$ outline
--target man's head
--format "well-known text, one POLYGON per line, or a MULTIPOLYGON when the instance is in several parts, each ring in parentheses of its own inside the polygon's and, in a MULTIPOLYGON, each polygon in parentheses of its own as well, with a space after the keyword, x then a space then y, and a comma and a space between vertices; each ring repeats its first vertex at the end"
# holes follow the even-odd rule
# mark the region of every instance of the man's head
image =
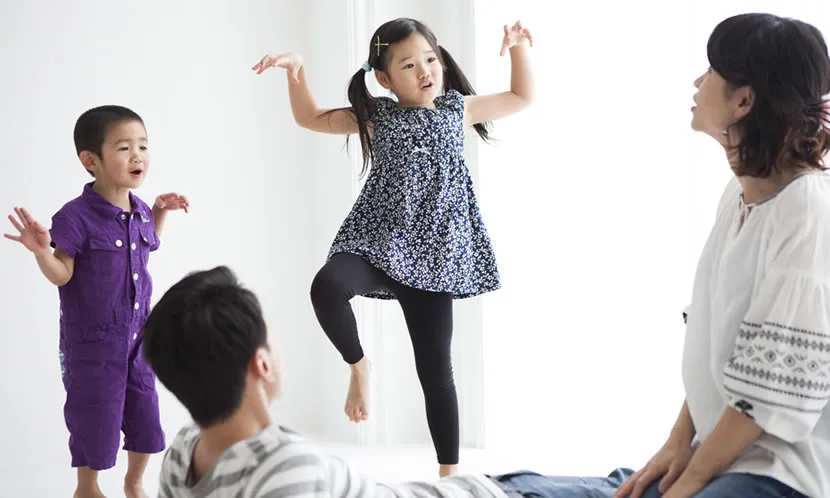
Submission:
POLYGON ((232 271, 226 267, 220 266, 211 270, 196 272, 186 276, 167 291, 151 312, 144 329, 143 345, 144 357, 164 386, 180 400, 200 427, 209 427, 225 421, 241 410, 249 410, 267 414, 270 403, 280 394, 281 386, 280 366, 268 343, 267 332, 260 305, 255 295, 240 285, 232 271))

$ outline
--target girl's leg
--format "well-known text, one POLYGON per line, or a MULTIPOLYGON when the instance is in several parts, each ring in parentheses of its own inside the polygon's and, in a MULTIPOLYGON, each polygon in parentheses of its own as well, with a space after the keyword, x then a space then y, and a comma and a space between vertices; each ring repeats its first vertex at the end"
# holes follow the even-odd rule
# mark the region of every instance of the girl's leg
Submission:
POLYGON ((351 368, 351 379, 344 410, 353 423, 369 419, 369 362, 365 357, 360 343, 355 319, 350 301, 353 297, 386 287, 390 278, 359 256, 342 252, 333 256, 316 275, 311 285, 311 300, 319 323, 331 341, 351 368))
POLYGON ((451 356, 451 346, 453 327, 453 303, 451 294, 422 291, 398 285, 393 289, 402 307, 412 342, 417 373, 424 393, 427 419, 440 467, 439 473, 442 477, 455 473, 459 457, 459 414, 456 388, 454 383, 451 356))

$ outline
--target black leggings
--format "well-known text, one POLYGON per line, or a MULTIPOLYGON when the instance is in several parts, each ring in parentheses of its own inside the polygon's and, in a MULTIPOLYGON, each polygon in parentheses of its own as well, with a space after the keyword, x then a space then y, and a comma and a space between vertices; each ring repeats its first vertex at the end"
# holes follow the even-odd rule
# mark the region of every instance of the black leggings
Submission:
POLYGON ((364 357, 350 301, 353 297, 379 290, 385 290, 393 294, 401 305, 412 342, 417 374, 424 393, 428 425, 440 464, 458 464, 459 449, 459 426, 458 403, 451 362, 452 319, 452 294, 431 292, 412 288, 397 282, 359 256, 347 253, 341 253, 333 256, 316 275, 311 287, 311 298, 318 321, 331 341, 348 364, 355 364, 364 357))

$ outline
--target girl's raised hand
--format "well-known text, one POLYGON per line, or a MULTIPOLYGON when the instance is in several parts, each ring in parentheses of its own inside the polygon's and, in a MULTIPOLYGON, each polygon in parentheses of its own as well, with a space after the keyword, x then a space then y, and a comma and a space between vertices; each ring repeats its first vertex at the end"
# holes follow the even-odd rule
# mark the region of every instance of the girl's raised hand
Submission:
POLYGON ((260 61, 251 68, 252 70, 257 72, 258 75, 263 73, 266 70, 272 67, 277 67, 285 69, 291 73, 294 82, 298 83, 299 81, 298 74, 303 62, 301 55, 290 53, 275 56, 269 55, 264 56, 260 61))
POLYGON ((527 43, 532 47, 533 43, 532 34, 525 28, 521 24, 518 20, 512 27, 508 27, 508 25, 504 25, 504 37, 500 55, 504 56, 509 49, 515 46, 527 43))

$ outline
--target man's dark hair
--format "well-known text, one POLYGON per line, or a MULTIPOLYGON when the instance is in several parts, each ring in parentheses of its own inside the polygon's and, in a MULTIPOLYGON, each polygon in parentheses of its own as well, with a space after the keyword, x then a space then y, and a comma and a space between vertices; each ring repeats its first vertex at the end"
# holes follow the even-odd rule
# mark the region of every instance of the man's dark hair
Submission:
MULTIPOLYGON (((90 109, 83 113, 76 122, 74 130, 74 140, 76 152, 79 156, 82 151, 88 151, 102 158, 102 147, 108 133, 117 124, 130 121, 137 121, 144 125, 143 119, 135 112, 123 106, 111 105, 106 105, 90 109)), ((87 171, 93 176, 93 172, 87 171)))
POLYGON ((151 311, 143 331, 143 356, 164 386, 173 393, 188 410, 196 423, 203 428, 226 420, 236 412, 242 400, 249 363, 259 348, 268 347, 266 327, 258 299, 252 292, 242 287, 233 272, 224 265, 213 269, 189 274, 169 289, 151 311))

